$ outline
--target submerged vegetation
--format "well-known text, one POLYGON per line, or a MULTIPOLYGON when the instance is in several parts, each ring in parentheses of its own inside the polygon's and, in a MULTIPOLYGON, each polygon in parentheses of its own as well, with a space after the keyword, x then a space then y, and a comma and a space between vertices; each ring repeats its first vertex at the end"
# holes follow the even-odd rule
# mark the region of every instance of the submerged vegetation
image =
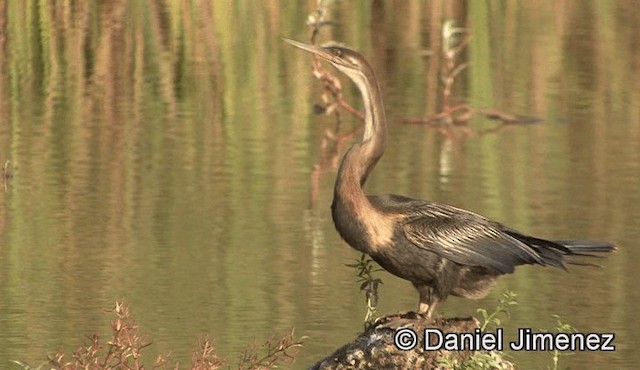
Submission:
POLYGON ((178 362, 172 363, 170 355, 159 355, 151 366, 145 366, 142 360, 142 351, 153 343, 141 334, 128 306, 122 301, 118 301, 112 311, 116 318, 111 323, 111 338, 105 339, 95 334, 86 338, 83 344, 79 347, 69 356, 62 352, 49 355, 47 363, 34 367, 24 362, 18 361, 11 361, 25 370, 35 370, 39 369, 66 370, 86 369, 97 370, 139 370, 147 368, 164 370, 169 369, 215 370, 223 368, 243 370, 266 369, 276 368, 279 364, 292 362, 302 345, 304 337, 297 338, 293 331, 279 339, 271 338, 265 341, 261 346, 257 346, 255 342, 242 352, 235 367, 227 366, 227 361, 217 355, 212 339, 208 338, 202 339, 197 349, 193 352, 190 366, 181 366, 178 362))

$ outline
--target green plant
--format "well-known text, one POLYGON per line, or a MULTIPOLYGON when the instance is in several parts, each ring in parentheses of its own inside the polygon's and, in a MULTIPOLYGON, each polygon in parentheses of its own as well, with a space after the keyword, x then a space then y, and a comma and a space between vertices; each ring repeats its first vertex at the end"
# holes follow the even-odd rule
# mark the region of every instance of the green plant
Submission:
MULTIPOLYGON (((467 360, 460 362, 448 357, 440 358, 439 365, 443 368, 457 370, 477 370, 486 369, 509 370, 514 368, 513 364, 505 358, 505 354, 498 351, 475 351, 467 360)), ((501 325, 500 315, 510 316, 508 308, 517 304, 515 292, 506 291, 498 301, 496 308, 490 312, 483 308, 476 309, 482 315, 482 322, 480 326, 481 331, 486 331, 490 326, 497 327, 501 325)))
MULTIPOLYGON (((578 331, 575 328, 569 324, 562 322, 560 316, 556 315, 552 315, 557 321, 555 328, 554 328, 557 333, 574 333, 578 331)), ((573 354, 572 352, 568 353, 563 353, 557 349, 552 350, 552 357, 553 365, 552 370, 558 370, 559 362, 560 357, 573 354)))
POLYGON ((480 329, 484 331, 491 325, 495 327, 500 326, 501 322, 499 315, 503 314, 507 317, 511 317, 510 316, 508 309, 509 306, 517 305, 516 299, 517 295, 511 291, 507 291, 502 294, 502 298, 498 299, 498 304, 493 312, 489 313, 486 309, 480 308, 476 311, 482 315, 483 319, 480 329))
POLYGON ((380 285, 383 284, 381 279, 374 276, 374 273, 381 270, 381 269, 375 267, 374 262, 366 254, 362 254, 359 260, 358 258, 355 263, 346 265, 357 270, 358 281, 360 283, 360 290, 364 291, 367 308, 367 312, 364 320, 365 326, 372 322, 373 322, 377 309, 379 297, 378 290, 380 285))

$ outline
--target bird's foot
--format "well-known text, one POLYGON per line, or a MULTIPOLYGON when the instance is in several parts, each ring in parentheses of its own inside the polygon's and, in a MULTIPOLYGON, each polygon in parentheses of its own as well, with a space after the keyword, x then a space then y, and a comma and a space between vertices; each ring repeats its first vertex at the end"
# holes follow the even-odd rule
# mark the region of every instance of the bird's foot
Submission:
POLYGON ((375 320, 371 326, 376 329, 381 329, 388 328, 394 330, 398 329, 412 326, 417 321, 424 321, 422 320, 432 321, 432 318, 426 313, 420 313, 413 311, 407 311, 380 317, 375 320))

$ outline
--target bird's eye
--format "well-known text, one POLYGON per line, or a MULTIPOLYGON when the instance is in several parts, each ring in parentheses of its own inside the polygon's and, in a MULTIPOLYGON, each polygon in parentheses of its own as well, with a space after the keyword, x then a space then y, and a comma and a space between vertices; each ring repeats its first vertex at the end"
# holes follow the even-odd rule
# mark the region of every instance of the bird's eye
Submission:
POLYGON ((342 57, 342 51, 338 48, 332 48, 332 52, 335 56, 342 57))

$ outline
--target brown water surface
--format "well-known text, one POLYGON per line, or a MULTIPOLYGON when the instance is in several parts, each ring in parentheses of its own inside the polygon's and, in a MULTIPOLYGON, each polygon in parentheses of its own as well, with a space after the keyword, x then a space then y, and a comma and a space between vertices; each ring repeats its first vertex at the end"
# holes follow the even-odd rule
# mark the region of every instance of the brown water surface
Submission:
MULTIPOLYGON (((353 270, 344 266, 358 256, 335 233, 329 211, 336 168, 335 143, 324 136, 335 129, 335 117, 313 115, 313 104, 320 102, 321 85, 311 76, 311 57, 282 43, 280 35, 308 41, 306 2, 245 1, 229 2, 50 2, 33 0, 0 2, 0 161, 13 173, 0 192, 0 368, 10 368, 12 359, 38 365, 60 348, 70 353, 87 334, 106 333, 110 316, 102 311, 125 297, 143 330, 153 342, 145 357, 150 364, 155 354, 173 351, 173 358, 187 364, 199 338, 211 335, 220 354, 232 363, 251 341, 295 331, 309 337, 293 368, 305 367, 360 332, 366 307, 353 270)), ((509 340, 518 328, 553 329, 556 314, 582 332, 615 332, 616 352, 584 352, 561 358, 561 365, 576 369, 633 368, 640 362, 638 321, 640 258, 640 11, 635 2, 571 1, 545 2, 378 1, 337 3, 330 16, 336 23, 320 35, 350 44, 368 56, 380 76, 390 122, 388 150, 371 177, 367 192, 407 194, 463 207, 541 237, 610 240, 619 243, 621 251, 602 262, 602 269, 572 267, 569 272, 528 266, 503 279, 486 299, 476 302, 453 298, 439 308, 445 316, 470 316, 479 307, 492 308, 504 290, 516 291, 519 303, 503 323, 509 340), (434 113, 440 102, 440 26, 443 18, 451 18, 473 34, 462 60, 470 64, 453 85, 453 99, 480 108, 494 108, 544 119, 540 124, 503 126, 479 116, 447 133, 424 126, 399 124, 400 120, 434 113)), ((416 308, 417 296, 410 284, 382 272, 381 315, 416 308)), ((521 369, 551 367, 550 353, 511 353, 521 369)), ((360 97, 344 78, 345 99, 360 107, 360 97)), ((352 131, 359 123, 344 112, 340 133, 352 131)), ((338 156, 351 141, 345 140, 338 148, 338 156)))

